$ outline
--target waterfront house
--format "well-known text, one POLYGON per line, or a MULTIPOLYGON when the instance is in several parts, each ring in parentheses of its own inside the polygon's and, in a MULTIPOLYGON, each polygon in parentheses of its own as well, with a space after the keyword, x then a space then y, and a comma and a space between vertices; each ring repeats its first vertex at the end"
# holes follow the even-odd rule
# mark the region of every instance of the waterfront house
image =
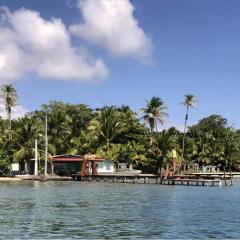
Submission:
POLYGON ((89 154, 84 156, 80 155, 65 154, 63 155, 57 155, 52 157, 51 159, 53 166, 55 175, 67 175, 74 174, 78 173, 82 175, 87 175, 92 174, 94 175, 104 173, 111 173, 115 172, 115 168, 113 162, 101 157, 94 155, 89 154))

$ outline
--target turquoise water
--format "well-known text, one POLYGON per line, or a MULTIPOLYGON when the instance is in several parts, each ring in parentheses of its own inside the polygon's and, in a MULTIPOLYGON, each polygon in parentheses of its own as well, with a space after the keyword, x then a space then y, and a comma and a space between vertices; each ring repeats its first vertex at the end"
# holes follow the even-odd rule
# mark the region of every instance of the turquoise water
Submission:
POLYGON ((238 182, 232 187, 208 187, 174 186, 98 183, 62 182, 22 182, 6 183, 0 182, 0 239, 60 239, 64 238, 71 239, 81 239, 92 238, 111 239, 128 238, 135 239, 149 238, 174 239, 179 238, 183 239, 230 238, 240 238, 240 186, 238 182))

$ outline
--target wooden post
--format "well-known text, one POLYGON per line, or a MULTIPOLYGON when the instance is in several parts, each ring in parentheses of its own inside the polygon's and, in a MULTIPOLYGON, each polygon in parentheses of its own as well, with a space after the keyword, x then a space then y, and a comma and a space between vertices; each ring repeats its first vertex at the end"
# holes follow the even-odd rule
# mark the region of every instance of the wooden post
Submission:
POLYGON ((137 177, 133 177, 133 183, 137 183, 137 177))
POLYGON ((97 171, 96 164, 95 160, 92 160, 92 175, 97 176, 97 171))

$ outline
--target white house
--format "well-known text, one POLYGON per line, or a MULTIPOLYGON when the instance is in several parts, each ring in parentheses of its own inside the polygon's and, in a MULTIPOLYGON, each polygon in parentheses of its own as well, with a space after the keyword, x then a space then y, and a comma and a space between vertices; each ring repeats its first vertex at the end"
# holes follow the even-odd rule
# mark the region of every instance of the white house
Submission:
POLYGON ((115 171, 115 167, 113 162, 108 160, 103 160, 105 161, 100 161, 96 163, 97 169, 97 171, 99 174, 104 173, 114 173, 115 171))

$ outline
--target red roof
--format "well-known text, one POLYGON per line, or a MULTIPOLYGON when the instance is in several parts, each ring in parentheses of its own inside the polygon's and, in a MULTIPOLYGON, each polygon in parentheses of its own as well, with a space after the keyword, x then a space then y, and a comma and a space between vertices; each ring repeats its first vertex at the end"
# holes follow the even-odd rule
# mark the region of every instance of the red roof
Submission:
MULTIPOLYGON (((55 162, 80 162, 84 161, 84 156, 80 155, 73 155, 68 154, 64 155, 57 155, 52 157, 52 161, 55 162)), ((96 156, 95 161, 102 161, 107 160, 101 157, 97 157, 96 156)))

